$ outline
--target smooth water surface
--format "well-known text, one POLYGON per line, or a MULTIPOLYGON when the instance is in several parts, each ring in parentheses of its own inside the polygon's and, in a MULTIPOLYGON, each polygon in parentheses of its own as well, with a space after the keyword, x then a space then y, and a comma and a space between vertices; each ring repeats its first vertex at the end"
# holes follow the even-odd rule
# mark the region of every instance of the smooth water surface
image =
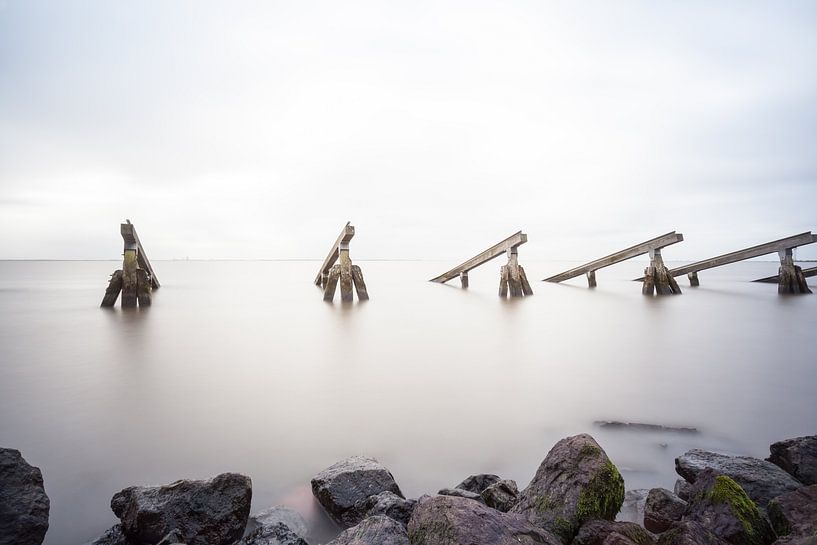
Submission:
POLYGON ((673 458, 693 446, 764 457, 771 441, 817 432, 814 400, 817 383, 817 296, 779 297, 775 285, 747 282, 777 272, 776 262, 748 262, 701 273, 701 288, 691 288, 682 280, 683 296, 646 299, 635 282, 645 263, 628 262, 597 272, 598 288, 589 290, 582 277, 560 285, 537 281, 575 264, 527 261, 522 257, 536 296, 510 302, 497 298, 499 260, 472 271, 469 290, 426 282, 455 263, 360 261, 372 299, 352 306, 322 303, 320 290, 311 284, 319 262, 170 261, 153 263, 163 284, 148 311, 97 308, 116 262, 0 262, 0 446, 19 448, 30 463, 42 469, 52 508, 47 545, 75 545, 95 537, 117 521, 108 507, 111 496, 126 485, 167 483, 180 478, 205 478, 224 471, 242 472, 253 478, 253 511, 283 502, 303 512, 323 540, 328 535, 312 500, 308 482, 315 472, 352 453, 374 455, 390 468, 408 497, 454 485, 470 473, 493 472, 526 485, 550 447, 564 435, 592 432, 622 471, 628 488, 671 486, 675 479, 673 458), (699 435, 598 429, 592 422, 607 419, 698 427, 699 435))

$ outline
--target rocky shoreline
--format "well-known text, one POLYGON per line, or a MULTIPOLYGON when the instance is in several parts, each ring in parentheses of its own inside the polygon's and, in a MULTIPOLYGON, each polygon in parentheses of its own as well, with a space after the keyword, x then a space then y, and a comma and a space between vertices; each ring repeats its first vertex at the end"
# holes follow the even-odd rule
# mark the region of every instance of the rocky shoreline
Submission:
MULTIPOLYGON (((771 445, 768 460, 726 455, 694 449, 676 458, 676 472, 681 476, 673 491, 660 488, 625 492, 624 480, 601 446, 590 435, 582 434, 559 440, 546 456, 528 486, 520 491, 516 482, 487 474, 471 475, 455 486, 417 499, 406 499, 389 470, 373 458, 357 456, 342 460, 320 472, 311 480, 312 493, 341 533, 328 545, 817 545, 817 435, 785 440, 771 445), (636 513, 637 522, 615 521, 624 504, 636 513)), ((281 505, 251 516, 252 483, 248 476, 227 472, 208 480, 182 480, 163 486, 131 486, 113 495, 111 509, 121 522, 87 545, 314 545, 305 522, 298 513, 281 505)), ((49 504, 40 470, 28 464, 17 450, 0 448, 0 545, 41 545, 48 528, 49 504)))

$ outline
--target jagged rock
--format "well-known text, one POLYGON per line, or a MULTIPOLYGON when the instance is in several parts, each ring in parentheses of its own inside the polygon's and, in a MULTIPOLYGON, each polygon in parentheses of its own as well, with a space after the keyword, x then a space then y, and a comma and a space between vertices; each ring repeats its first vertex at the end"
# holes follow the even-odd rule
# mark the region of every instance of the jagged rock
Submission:
POLYGON ((122 530, 121 524, 117 524, 109 529, 98 538, 86 544, 87 545, 130 545, 122 530))
POLYGON ((538 469, 532 481, 519 497, 519 502, 511 511, 523 515, 534 524, 558 535, 567 543, 572 539, 585 521, 596 518, 610 520, 614 519, 623 502, 625 492, 623 479, 604 451, 590 435, 582 434, 560 440, 550 451, 538 469))
POLYGON ((0 530, 0 545, 41 545, 49 526, 50 501, 45 491, 42 474, 39 468, 29 465, 17 449, 0 448, 0 530))
POLYGON ((680 478, 675 481, 673 492, 680 498, 685 501, 688 501, 689 497, 689 492, 691 488, 691 483, 682 478, 680 478))
POLYGON ((173 530, 178 530, 184 542, 189 545, 230 545, 241 538, 247 523, 252 493, 252 486, 249 477, 232 473, 225 473, 207 481, 180 480, 168 485, 151 487, 129 487, 115 494, 111 501, 111 508, 122 523, 122 531, 127 538, 137 542, 156 543, 173 530))
POLYGON ((817 545, 817 536, 800 537, 786 536, 775 541, 773 545, 817 545))
POLYGON ((720 475, 710 468, 699 473, 693 487, 684 519, 699 523, 726 541, 735 545, 769 545, 775 540, 776 536, 769 523, 752 500, 736 481, 725 475, 720 475))
POLYGON ((616 518, 617 521, 632 522, 643 526, 644 518, 644 510, 649 489, 635 489, 626 491, 623 504, 616 518))
POLYGON ((391 473, 375 459, 362 456, 354 456, 338 462, 320 472, 311 482, 313 493, 332 519, 343 528, 354 526, 363 519, 366 511, 361 511, 361 501, 385 491, 391 492, 400 497, 404 497, 391 473))
POLYGON ((779 467, 767 461, 745 456, 728 456, 698 449, 694 449, 675 459, 676 472, 691 483, 695 482, 698 474, 709 468, 736 481, 759 506, 764 507, 775 497, 803 486, 779 467))
POLYGON ((183 541, 183 537, 181 533, 178 529, 175 529, 170 532, 155 545, 185 545, 183 541))
POLYGON ((677 522, 681 520, 687 507, 687 502, 683 500, 673 493, 663 488, 655 488, 650 490, 645 503, 644 523, 644 527, 648 530, 654 533, 660 533, 669 529, 677 522))
POLYGON ((528 522, 523 516, 500 512, 477 502, 460 497, 448 496, 423 496, 419 500, 408 526, 408 534, 411 545, 464 545, 468 544, 489 545, 534 545, 538 544, 551 545, 561 545, 559 539, 554 535, 528 522))
POLYGON ((656 545, 728 545, 728 543, 699 523, 692 521, 684 521, 677 524, 671 529, 661 534, 658 538, 656 545))
POLYGON ((363 512, 365 518, 380 515, 387 516, 406 526, 416 505, 416 500, 403 498, 389 491, 385 491, 373 496, 368 497, 357 505, 356 508, 363 512))
POLYGON ((327 545, 409 545, 407 530, 404 526, 392 518, 380 515, 376 515, 365 519, 359 524, 344 531, 327 545))
POLYGON ((289 526, 282 522, 274 522, 276 523, 262 525, 249 533, 240 541, 238 545, 309 545, 302 536, 294 532, 289 526))
POLYGON ((454 487, 455 488, 469 491, 477 494, 481 494, 486 489, 490 486, 496 484, 502 480, 499 476, 492 474, 476 474, 468 477, 459 484, 454 487))
POLYGON ((629 522, 615 522, 597 519, 589 521, 583 524, 578 533, 570 545, 651 545, 655 542, 653 536, 643 528, 637 524, 629 522))
POLYGON ((485 488, 480 494, 486 505, 503 512, 509 511, 518 501, 519 492, 516 482, 512 480, 502 480, 485 488))
POLYGON ((305 540, 308 535, 308 530, 306 522, 298 512, 285 506, 274 506, 256 514, 251 516, 250 515, 244 535, 246 536, 258 529, 267 526, 275 526, 279 524, 283 524, 291 531, 305 540))
POLYGON ((782 468, 800 482, 806 485, 812 485, 817 484, 817 435, 789 439, 775 443, 770 446, 771 455, 767 460, 782 468))
POLYGON ((811 485, 780 496, 770 502, 767 509, 769 517, 776 532, 781 536, 804 537, 817 537, 817 485, 811 485))
POLYGON ((459 497, 479 502, 484 504, 486 502, 483 498, 479 493, 475 493, 467 490, 456 488, 453 489, 449 488, 438 490, 438 494, 446 496, 459 497))

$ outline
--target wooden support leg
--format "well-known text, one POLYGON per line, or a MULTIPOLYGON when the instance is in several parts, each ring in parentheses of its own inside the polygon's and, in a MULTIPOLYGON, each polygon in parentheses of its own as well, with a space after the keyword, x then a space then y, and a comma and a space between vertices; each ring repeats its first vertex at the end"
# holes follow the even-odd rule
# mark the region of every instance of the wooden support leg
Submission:
POLYGON ((139 307, 147 307, 151 306, 151 280, 146 270, 140 269, 136 270, 137 282, 137 296, 139 307))
POLYGON ((595 272, 596 271, 588 271, 586 275, 588 282, 588 287, 593 288, 597 287, 595 272))
POLYGON ((329 271, 327 280, 324 292, 323 300, 328 302, 332 302, 334 297, 340 275, 340 266, 336 264, 329 271))
POLYGON ((111 276, 105 295, 101 304, 101 307, 113 307, 122 289, 122 270, 116 270, 111 276))
POLYGON ((521 282, 521 276, 519 272, 518 257, 518 251, 516 247, 514 247, 507 250, 508 260, 507 268, 508 274, 508 284, 511 297, 521 297, 524 295, 521 282))
POLYGON ((134 249, 126 249, 124 253, 122 279, 122 308, 134 308, 137 304, 137 251, 134 249))
POLYGON ((362 271, 360 267, 356 265, 352 265, 351 271, 352 277, 359 301, 369 300, 369 298, 366 286, 363 278, 362 271))
POLYGON ((321 275, 320 288, 325 289, 327 283, 328 277, 328 273, 322 273, 321 275))
POLYGON ((690 284, 690 286, 694 287, 698 287, 700 285, 697 272, 691 272, 687 274, 690 284))
POLYGON ((533 295, 533 291, 529 283, 524 270, 522 266, 518 266, 519 270, 520 278, 522 286, 523 293, 525 296, 529 296, 533 295))
POLYGON ((340 276, 340 280, 341 302, 353 302, 353 296, 352 264, 349 254, 348 244, 341 243, 339 254, 340 276))
POLYGON ((508 293, 508 282, 509 278, 508 267, 503 265, 500 270, 500 284, 498 293, 500 297, 507 297, 508 293))
POLYGON ((469 284, 468 271, 464 271, 460 273, 461 287, 464 288, 468 288, 469 284))
POLYGON ((795 272, 797 283, 799 287, 801 293, 808 294, 812 293, 811 289, 808 287, 807 283, 806 278, 801 267, 799 266, 795 266, 795 272))
POLYGON ((650 251, 651 262, 645 274, 645 280, 642 292, 647 295, 652 295, 652 287, 648 291, 647 284, 647 271, 652 271, 652 282, 655 292, 659 295, 664 295, 681 294, 680 288, 674 278, 669 273, 668 268, 664 265, 660 250, 660 248, 650 251))
POLYGON ((652 296, 655 291, 655 267, 651 265, 645 268, 644 275, 644 279, 642 289, 642 294, 645 295, 652 296))
POLYGON ((795 265, 793 259, 792 249, 787 249, 779 252, 781 264, 779 271, 778 290, 778 294, 803 294, 812 293, 807 284, 801 268, 795 265))

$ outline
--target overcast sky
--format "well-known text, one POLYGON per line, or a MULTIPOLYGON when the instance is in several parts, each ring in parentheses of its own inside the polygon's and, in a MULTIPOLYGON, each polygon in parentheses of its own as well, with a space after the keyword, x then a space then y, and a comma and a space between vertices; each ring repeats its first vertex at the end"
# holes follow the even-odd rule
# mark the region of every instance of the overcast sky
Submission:
MULTIPOLYGON (((685 234, 686 242, 665 251, 665 259, 696 259, 817 228, 817 2, 593 2, 495 1, 328 2, 76 1, 0 0, 0 258, 117 258, 122 251, 117 224, 130 217, 153 258, 322 258, 347 219, 357 227, 352 258, 404 258, 463 259, 522 228, 530 236, 520 258, 591 259, 674 229, 685 234)), ((800 257, 817 258, 817 248, 801 249, 800 257)))

